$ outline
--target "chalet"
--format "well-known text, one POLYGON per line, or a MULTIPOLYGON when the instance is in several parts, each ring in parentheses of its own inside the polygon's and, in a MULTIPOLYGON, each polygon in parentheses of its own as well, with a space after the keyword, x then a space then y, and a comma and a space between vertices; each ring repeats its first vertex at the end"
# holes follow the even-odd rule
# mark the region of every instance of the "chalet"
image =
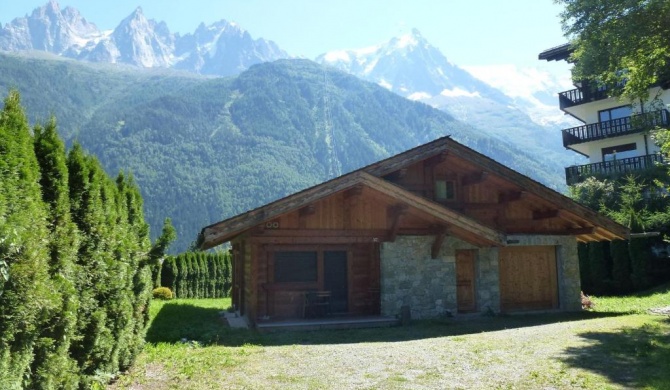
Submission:
POLYGON ((315 317, 345 317, 394 316, 409 309, 412 318, 431 318, 447 314, 539 310, 577 310, 581 308, 577 243, 627 238, 628 229, 531 179, 447 137, 431 142, 236 216, 203 228, 199 237, 200 248, 207 249, 230 241, 233 255, 233 304, 251 325, 261 326, 267 322, 315 317))
MULTIPOLYGON (((670 126, 670 118, 666 105, 670 104, 670 83, 665 82, 650 87, 649 93, 650 101, 643 105, 634 106, 617 98, 610 97, 606 86, 586 81, 575 80, 575 88, 559 93, 559 108, 584 124, 562 130, 563 146, 589 158, 589 163, 567 167, 565 171, 567 184, 572 185, 578 183, 591 176, 614 176, 651 168, 664 161, 659 148, 651 139, 649 131, 657 126, 670 126)), ((569 43, 543 51, 539 55, 539 59, 549 61, 570 60, 571 48, 569 43)))

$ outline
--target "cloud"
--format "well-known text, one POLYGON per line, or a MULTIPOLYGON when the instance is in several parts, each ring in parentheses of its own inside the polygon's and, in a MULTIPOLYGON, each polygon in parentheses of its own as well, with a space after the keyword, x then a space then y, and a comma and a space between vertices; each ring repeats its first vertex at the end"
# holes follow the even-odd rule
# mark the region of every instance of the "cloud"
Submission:
POLYGON ((567 69, 553 73, 548 70, 541 67, 528 67, 520 68, 512 64, 502 64, 498 65, 468 66, 463 68, 477 78, 496 88, 500 89, 507 95, 511 97, 520 97, 527 98, 531 97, 534 93, 552 91, 555 93, 572 88, 569 70, 567 69))
POLYGON ((440 94, 440 95, 448 97, 481 97, 481 96, 479 92, 469 92, 457 87, 455 88, 450 90, 448 89, 444 89, 440 94))

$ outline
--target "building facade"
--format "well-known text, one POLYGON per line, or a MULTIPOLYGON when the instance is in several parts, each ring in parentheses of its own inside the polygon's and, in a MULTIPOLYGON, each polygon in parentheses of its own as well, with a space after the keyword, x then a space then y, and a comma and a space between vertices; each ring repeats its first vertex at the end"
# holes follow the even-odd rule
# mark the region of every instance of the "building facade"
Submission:
MULTIPOLYGON (((670 122, 667 106, 670 102, 670 91, 667 84, 650 87, 649 93, 650 99, 644 104, 632 104, 619 98, 609 97, 606 87, 592 83, 575 81, 576 88, 559 93, 559 106, 562 111, 583 123, 582 125, 562 130, 563 146, 589 158, 588 164, 570 166, 565 169, 566 181, 568 185, 576 184, 591 176, 603 177, 619 175, 651 168, 663 161, 659 148, 650 136, 650 131, 659 126, 668 126, 670 122)), ((568 43, 545 51, 539 54, 539 59, 548 61, 569 60, 571 50, 568 43)))
POLYGON ((500 164, 449 138, 444 137, 268 204, 203 228, 198 245, 204 250, 230 241, 233 255, 233 278, 232 299, 236 309, 251 325, 264 326, 267 322, 338 316, 343 317, 397 316, 404 310, 410 312, 412 318, 429 318, 462 313, 512 312, 530 310, 580 310, 579 264, 577 254, 577 242, 604 241, 627 238, 627 229, 531 179, 500 164))

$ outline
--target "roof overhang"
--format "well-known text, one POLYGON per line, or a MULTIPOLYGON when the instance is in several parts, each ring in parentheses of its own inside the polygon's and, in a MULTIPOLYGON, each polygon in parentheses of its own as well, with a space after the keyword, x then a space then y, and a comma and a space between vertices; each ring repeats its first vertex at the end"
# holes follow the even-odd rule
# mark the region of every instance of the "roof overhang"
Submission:
POLYGON ((199 245, 201 249, 208 249, 229 241, 252 228, 265 222, 299 209, 305 205, 318 201, 339 192, 361 185, 382 193, 441 222, 442 225, 449 229, 449 234, 459 237, 474 244, 481 245, 504 246, 506 242, 506 236, 502 233, 484 225, 469 217, 430 200, 414 194, 392 183, 362 171, 356 171, 297 193, 261 207, 206 227, 202 229, 199 239, 199 245), (477 236, 476 240, 467 237, 477 236))
POLYGON ((542 52, 538 56, 539 60, 553 61, 568 60, 573 50, 570 44, 566 43, 558 46, 553 47, 542 52))

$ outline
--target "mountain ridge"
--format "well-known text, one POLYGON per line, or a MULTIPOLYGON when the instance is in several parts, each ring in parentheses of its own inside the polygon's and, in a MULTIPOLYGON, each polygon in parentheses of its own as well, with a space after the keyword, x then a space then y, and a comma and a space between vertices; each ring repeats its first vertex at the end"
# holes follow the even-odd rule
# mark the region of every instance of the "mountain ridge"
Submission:
POLYGON ((16 51, 41 50, 74 59, 93 62, 123 63, 143 67, 175 68, 201 74, 224 76, 236 74, 254 64, 290 57, 273 42, 261 38, 253 39, 249 33, 238 25, 222 20, 207 26, 202 25, 192 34, 181 35, 171 33, 166 23, 146 18, 140 6, 110 31, 100 31, 94 23, 90 23, 75 9, 69 6, 62 10, 56 0, 49 0, 47 4, 34 10, 29 16, 15 18, 0 29, 0 51, 16 51), (217 31, 207 40, 203 40, 203 34, 198 34, 203 28, 217 31), (217 52, 203 49, 209 47, 225 48, 217 52))
POLYGON ((445 135, 450 135, 459 141, 554 188, 561 182, 561 172, 550 169, 513 143, 475 129, 423 103, 409 101, 377 85, 308 60, 290 59, 254 65, 236 77, 216 78, 183 75, 162 70, 130 71, 101 64, 90 64, 73 61, 58 61, 0 54, 0 95, 15 87, 20 91, 31 122, 44 121, 52 114, 56 115, 60 133, 70 146, 75 140, 98 157, 107 171, 114 174, 120 170, 132 172, 142 191, 147 217, 155 237, 165 216, 171 218, 180 236, 175 251, 186 249, 201 227, 255 207, 445 135))

